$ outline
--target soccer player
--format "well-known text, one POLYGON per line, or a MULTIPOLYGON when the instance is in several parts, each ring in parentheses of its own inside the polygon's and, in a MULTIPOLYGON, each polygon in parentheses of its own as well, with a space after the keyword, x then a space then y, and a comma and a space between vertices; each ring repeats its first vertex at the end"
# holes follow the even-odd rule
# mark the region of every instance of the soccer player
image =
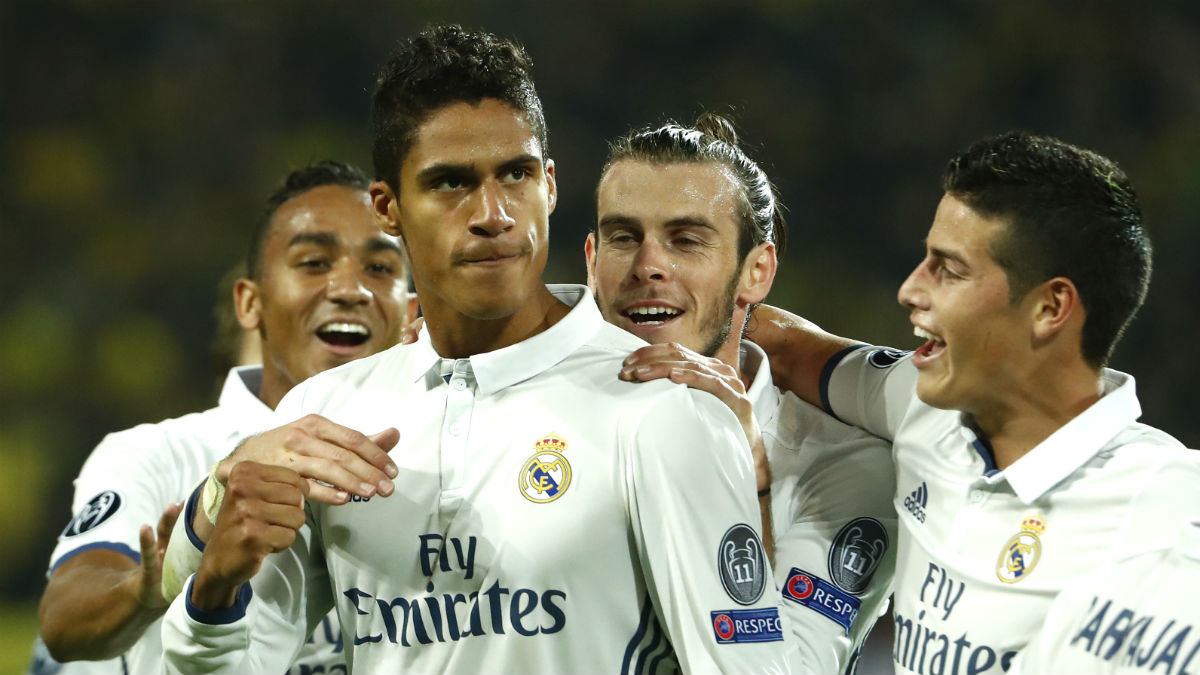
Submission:
POLYGON ((900 531, 895 588, 894 664, 899 673, 1000 673, 1045 620, 1051 601, 1072 580, 1094 566, 1158 544, 1175 532, 1178 514, 1200 513, 1200 473, 1191 454, 1165 432, 1135 422, 1141 414, 1132 377, 1105 367, 1120 336, 1144 298, 1150 276, 1150 249, 1136 196, 1124 172, 1111 160, 1055 139, 1026 133, 1008 133, 978 141, 948 163, 943 179, 944 193, 927 236, 925 256, 901 287, 898 295, 923 343, 915 352, 849 346, 780 311, 764 312, 751 336, 771 355, 778 382, 848 421, 894 442, 900 531))
POLYGON ((758 492, 773 508, 775 570, 798 655, 791 664, 794 672, 835 673, 853 671, 853 659, 877 617, 886 610, 893 570, 896 515, 890 501, 895 489, 890 445, 774 387, 765 353, 741 335, 750 312, 770 291, 786 227, 773 188, 764 172, 739 147, 731 124, 718 115, 703 114, 692 129, 674 124, 634 132, 613 143, 597 192, 597 226, 585 244, 589 283, 606 320, 656 345, 638 350, 623 363, 623 376, 640 382, 664 377, 715 394, 735 411, 752 446, 764 446, 768 461, 758 468, 758 492))
POLYGON ((1009 673, 1192 673, 1200 664, 1200 559, 1200 520, 1179 518, 1175 541, 1103 565, 1068 586, 1054 601, 1037 636, 1018 654, 1009 673))
MULTIPOLYGON (((318 414, 352 429, 403 428, 390 457, 399 465, 392 494, 337 506, 301 501, 308 484, 292 471, 248 461, 235 462, 199 570, 166 615, 164 641, 171 670, 190 672, 278 671, 307 632, 306 621, 336 605, 347 640, 348 660, 355 672, 749 672, 786 670, 782 628, 761 539, 751 454, 736 417, 715 397, 666 382, 634 385, 616 378, 623 358, 643 342, 604 321, 585 286, 546 286, 540 281, 547 255, 548 218, 556 203, 555 169, 547 151, 545 123, 523 48, 492 35, 440 25, 401 43, 380 74, 374 97, 376 182, 371 189, 378 220, 405 243, 425 321, 419 341, 318 376, 294 389, 277 410, 280 421, 318 414), (243 583, 260 568, 268 583, 247 590, 243 583), (301 522, 307 522, 311 536, 292 540, 301 522)), ((235 456, 254 456, 280 436, 271 432, 246 441, 235 456)))
MULTIPOLYGON (((75 517, 66 527, 53 554, 49 581, 40 608, 42 633, 52 654, 62 662, 123 656, 118 672, 162 672, 159 620, 167 605, 160 591, 161 558, 177 505, 239 439, 266 428, 272 409, 292 386, 313 374, 394 345, 411 309, 399 240, 380 232, 373 218, 366 177, 358 169, 336 162, 321 162, 293 172, 267 200, 268 207, 253 236, 248 262, 249 274, 235 283, 233 298, 241 325, 262 335, 263 366, 231 369, 216 408, 108 435, 89 457, 76 481, 75 517), (156 532, 146 523, 160 521, 156 532)), ((333 672, 346 667, 337 623, 326 623, 311 634, 313 639, 296 663, 298 668, 333 672)))

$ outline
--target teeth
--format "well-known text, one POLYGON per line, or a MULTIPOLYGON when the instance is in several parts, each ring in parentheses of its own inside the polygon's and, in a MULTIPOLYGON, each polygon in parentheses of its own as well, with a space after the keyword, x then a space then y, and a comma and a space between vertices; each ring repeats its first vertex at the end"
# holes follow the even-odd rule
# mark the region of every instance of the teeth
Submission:
POLYGON ((943 343, 943 340, 938 336, 917 326, 914 326, 914 335, 925 340, 933 340, 939 343, 943 343))
POLYGON ((659 306, 646 306, 634 308, 627 311, 629 315, 651 315, 664 314, 670 316, 678 315, 682 312, 676 309, 659 306))
POLYGON ((322 326, 319 330, 322 332, 331 332, 362 335, 368 335, 369 331, 365 326, 358 324, 338 322, 332 322, 322 326))

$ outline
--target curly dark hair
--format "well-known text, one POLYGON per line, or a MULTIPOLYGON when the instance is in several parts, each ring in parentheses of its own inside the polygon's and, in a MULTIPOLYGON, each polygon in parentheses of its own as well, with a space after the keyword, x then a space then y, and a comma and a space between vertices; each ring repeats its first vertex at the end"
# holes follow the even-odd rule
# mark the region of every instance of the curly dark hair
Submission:
POLYGON ((540 144, 543 162, 548 155, 547 132, 542 106, 531 77, 532 61, 519 43, 489 33, 468 31, 458 25, 437 25, 426 29, 417 35, 398 44, 377 76, 372 105, 373 141, 372 151, 376 178, 385 182, 398 193, 399 169, 412 145, 417 129, 433 112, 458 101, 476 104, 486 98, 498 99, 524 114, 540 144))
POLYGON ((944 191, 984 216, 1006 222, 1005 234, 991 243, 989 254, 1007 274, 1012 302, 1024 297, 1035 286, 1057 276, 1069 278, 1078 289, 1086 315, 1082 338, 1082 355, 1096 369, 1108 363, 1119 339, 1145 298, 1152 269, 1151 244, 1142 223, 1141 205, 1128 178, 1116 163, 1094 152, 1055 139, 1026 132, 1010 132, 976 142, 948 163, 942 179, 944 191))

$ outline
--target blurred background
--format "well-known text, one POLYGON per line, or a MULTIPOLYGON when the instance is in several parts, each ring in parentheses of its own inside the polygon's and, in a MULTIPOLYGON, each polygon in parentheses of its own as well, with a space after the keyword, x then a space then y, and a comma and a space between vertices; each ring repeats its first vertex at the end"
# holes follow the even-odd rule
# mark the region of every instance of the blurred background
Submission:
POLYGON ((220 278, 242 255, 264 197, 287 171, 316 159, 333 157, 369 168, 368 103, 375 73, 394 41, 433 21, 453 21, 515 37, 528 47, 545 107, 560 189, 547 282, 583 282, 582 241, 593 219, 592 197, 608 137, 669 118, 688 123, 704 108, 734 114, 746 145, 776 182, 790 211, 790 247, 769 301, 805 315, 832 331, 869 341, 916 346, 895 290, 920 256, 945 160, 978 137, 1018 127, 1056 136, 1118 160, 1138 188, 1158 254, 1149 300, 1118 350, 1113 366, 1136 374, 1146 422, 1164 428, 1190 446, 1200 446, 1200 424, 1191 390, 1200 374, 1193 341, 1200 332, 1200 270, 1192 259, 1200 247, 1200 6, 1193 3, 888 3, 761 0, 726 4, 675 0, 646 3, 189 2, 135 3, 118 0, 57 3, 6 0, 0 7, 0 233, 0 489, 0 661, 0 673, 20 670, 36 626, 36 604, 55 537, 70 517, 71 479, 104 433, 209 407, 215 401, 217 373, 212 354, 220 278))

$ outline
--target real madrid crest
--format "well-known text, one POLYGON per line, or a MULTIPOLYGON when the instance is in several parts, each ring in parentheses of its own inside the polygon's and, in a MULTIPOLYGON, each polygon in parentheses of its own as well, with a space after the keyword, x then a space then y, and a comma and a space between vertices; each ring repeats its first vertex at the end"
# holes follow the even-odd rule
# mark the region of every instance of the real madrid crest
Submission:
POLYGON ((1044 517, 1039 513, 1025 519, 1021 525, 1021 531, 1008 540, 998 560, 996 569, 998 578, 1004 583, 1016 583, 1033 571, 1041 556, 1041 544, 1039 536, 1045 532, 1046 526, 1044 517))
POLYGON ((518 476, 518 486, 525 498, 533 502, 542 503, 556 500, 568 489, 572 478, 571 466, 563 454, 567 447, 567 443, 552 433, 534 443, 535 454, 523 464, 518 476))

